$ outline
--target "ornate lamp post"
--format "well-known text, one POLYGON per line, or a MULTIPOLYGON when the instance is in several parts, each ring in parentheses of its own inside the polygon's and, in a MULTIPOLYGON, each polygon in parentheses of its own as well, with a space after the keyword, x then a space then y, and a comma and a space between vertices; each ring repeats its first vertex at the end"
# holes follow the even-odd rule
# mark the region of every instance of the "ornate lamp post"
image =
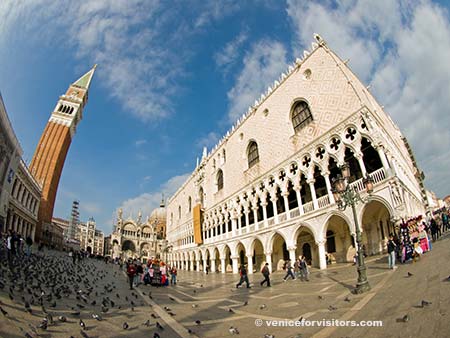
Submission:
MULTIPOLYGON (((349 164, 345 163, 340 167, 342 176, 339 174, 337 178, 333 179, 332 188, 332 192, 337 205, 340 210, 345 210, 348 205, 352 208, 356 232, 357 252, 357 264, 358 278, 356 287, 353 292, 359 294, 370 290, 370 286, 368 280, 367 281, 366 269, 362 247, 361 238, 361 233, 358 222, 356 211, 356 204, 360 202, 364 203, 368 202, 368 199, 362 199, 357 190, 349 185, 350 171, 349 164)), ((369 195, 373 192, 373 181, 368 174, 367 176, 363 181, 366 191, 369 195)))

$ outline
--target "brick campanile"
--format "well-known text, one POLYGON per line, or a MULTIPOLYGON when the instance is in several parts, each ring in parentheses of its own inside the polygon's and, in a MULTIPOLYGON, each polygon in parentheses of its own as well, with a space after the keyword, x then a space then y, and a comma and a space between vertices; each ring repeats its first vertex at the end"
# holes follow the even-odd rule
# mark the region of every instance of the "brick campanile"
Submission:
POLYGON ((41 137, 30 165, 30 170, 32 174, 42 186, 42 196, 38 216, 38 222, 35 234, 35 239, 39 242, 43 240, 43 232, 45 226, 51 226, 52 216, 59 182, 67 153, 77 126, 82 117, 82 112, 88 100, 88 90, 97 65, 71 85, 69 87, 65 94, 61 96, 54 109, 41 137))

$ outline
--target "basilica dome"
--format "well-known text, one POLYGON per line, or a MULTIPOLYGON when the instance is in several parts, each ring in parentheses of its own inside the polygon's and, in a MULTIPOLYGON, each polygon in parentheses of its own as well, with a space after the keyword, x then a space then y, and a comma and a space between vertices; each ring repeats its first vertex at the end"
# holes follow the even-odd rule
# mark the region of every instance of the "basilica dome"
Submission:
POLYGON ((150 216, 150 220, 154 220, 165 221, 166 219, 166 212, 164 200, 162 200, 160 205, 159 208, 154 209, 151 214, 150 216))

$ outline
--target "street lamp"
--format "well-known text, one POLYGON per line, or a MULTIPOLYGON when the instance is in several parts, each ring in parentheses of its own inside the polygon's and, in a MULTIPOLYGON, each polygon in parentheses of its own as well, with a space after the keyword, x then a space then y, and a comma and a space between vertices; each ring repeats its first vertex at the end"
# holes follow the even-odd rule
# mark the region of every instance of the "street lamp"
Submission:
MULTIPOLYGON (((344 211, 348 205, 352 208, 356 232, 357 252, 357 264, 358 278, 356 287, 354 293, 359 294, 370 290, 370 286, 367 277, 361 241, 361 233, 358 222, 356 211, 356 204, 360 202, 365 204, 369 199, 362 199, 355 187, 351 187, 348 182, 350 177, 350 166, 345 162, 340 168, 342 174, 333 179, 332 184, 332 192, 337 205, 340 210, 344 211)), ((366 191, 369 195, 373 192, 373 180, 368 174, 363 180, 366 191)))

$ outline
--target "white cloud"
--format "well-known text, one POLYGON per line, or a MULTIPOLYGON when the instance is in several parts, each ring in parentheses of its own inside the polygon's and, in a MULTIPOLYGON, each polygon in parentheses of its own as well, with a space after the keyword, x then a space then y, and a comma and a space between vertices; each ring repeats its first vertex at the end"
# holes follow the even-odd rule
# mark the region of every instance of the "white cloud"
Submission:
POLYGON ((194 24, 196 28, 204 27, 214 21, 216 21, 234 12, 239 9, 239 2, 234 0, 227 0, 223 1, 209 1, 205 2, 205 6, 196 19, 194 24))
POLYGON ((80 208, 82 212, 88 214, 83 218, 86 218, 98 213, 100 213, 102 209, 101 208, 98 204, 94 202, 90 202, 82 201, 80 204, 80 208))
MULTIPOLYGON (((175 176, 171 178, 154 191, 141 194, 140 195, 126 200, 121 203, 119 207, 117 207, 115 215, 117 215, 118 210, 122 208, 124 217, 129 217, 130 215, 134 218, 136 218, 140 210, 141 211, 144 219, 148 216, 150 216, 151 212, 156 208, 158 208, 161 202, 162 196, 164 194, 166 200, 175 193, 178 189, 187 179, 190 175, 190 173, 181 175, 175 176)), ((112 220, 109 224, 113 223, 112 220)))
POLYGON ((243 62, 243 68, 236 80, 236 82, 232 89, 227 94, 230 104, 228 115, 230 121, 234 121, 240 116, 247 111, 248 107, 266 90, 268 85, 278 78, 282 71, 287 68, 286 53, 285 47, 279 42, 271 40, 265 39, 253 45, 251 50, 245 56, 243 62))
POLYGON ((351 58, 350 66, 363 81, 371 82, 374 93, 387 112, 391 114, 411 144, 421 168, 425 170, 427 184, 441 196, 448 194, 450 187, 448 183, 448 169, 450 154, 450 120, 448 116, 448 99, 450 92, 450 28, 448 11, 437 5, 425 0, 416 2, 383 0, 377 1, 364 0, 339 2, 340 6, 336 7, 310 2, 293 1, 288 1, 288 14, 296 31, 296 39, 293 44, 298 55, 301 46, 309 46, 314 31, 321 34, 332 48, 344 59, 351 58))
POLYGON ((203 148, 204 147, 208 147, 206 148, 211 149, 219 140, 220 136, 218 133, 214 132, 210 132, 205 136, 202 137, 196 142, 199 147, 203 148))
POLYGON ((135 146, 138 147, 147 143, 147 140, 143 139, 139 139, 141 140, 136 140, 135 142, 135 146))
POLYGON ((214 56, 215 61, 217 66, 221 69, 226 73, 230 70, 231 66, 236 62, 239 57, 240 53, 240 49, 242 45, 248 38, 248 35, 246 31, 242 32, 231 41, 225 45, 225 46, 221 51, 216 53, 214 56))

